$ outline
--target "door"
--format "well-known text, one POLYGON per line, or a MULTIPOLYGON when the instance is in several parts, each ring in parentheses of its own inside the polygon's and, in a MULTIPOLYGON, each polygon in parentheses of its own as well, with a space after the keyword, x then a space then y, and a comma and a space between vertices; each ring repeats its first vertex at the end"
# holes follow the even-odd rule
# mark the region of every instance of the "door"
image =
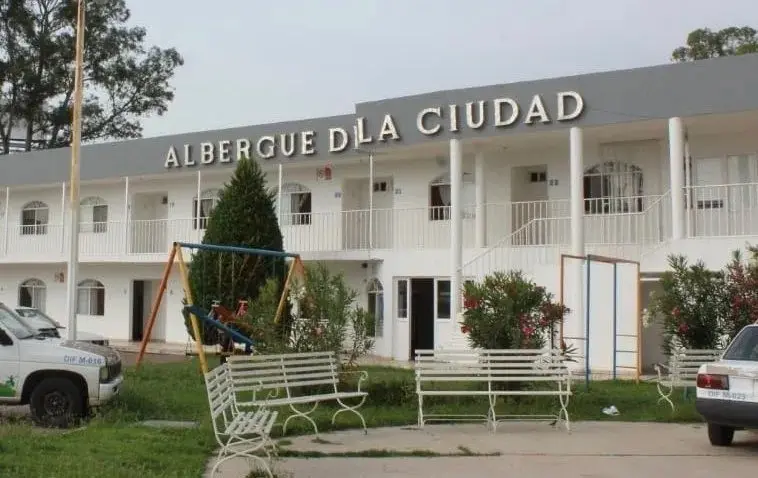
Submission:
POLYGON ((142 341, 144 334, 144 325, 145 317, 144 315, 145 299, 144 295, 145 291, 145 281, 139 280, 134 280, 132 288, 132 322, 131 341, 142 341))
MULTIPOLYGON (((0 402, 4 398, 15 397, 17 393, 20 381, 19 346, 19 342, 11 332, 2 325, 0 325, 0 402)), ((4 324, 6 320, 16 323, 17 322, 13 316, 4 309, 0 308, 0 324, 4 324)))
POLYGON ((409 318, 411 307, 410 284, 410 279, 404 278, 399 278, 395 280, 395 292, 394 296, 395 310, 393 323, 392 342, 392 357, 398 360, 407 360, 410 343, 410 324, 409 318))
POLYGON ((729 370, 728 389, 723 390, 720 398, 733 401, 758 403, 758 324, 746 327, 738 333, 724 353, 723 359, 729 370))
POLYGON ((393 229, 393 184, 391 178, 382 178, 374 181, 373 188, 372 234, 373 238, 372 245, 373 248, 384 249, 392 247, 393 229))
POLYGON ((543 165, 524 167, 516 167, 512 169, 512 187, 511 196, 513 201, 512 210, 512 230, 515 234, 514 245, 536 245, 543 244, 547 235, 547 222, 545 218, 551 217, 551 211, 548 211, 547 167, 543 165))
POLYGON ((415 360, 415 351, 418 349, 434 349, 435 307, 435 281, 431 278, 415 278, 411 280, 411 299, 410 322, 411 339, 410 342, 410 356, 411 360, 415 360))
POLYGON ((343 241, 346 249, 351 250, 367 249, 369 245, 368 236, 368 219, 367 214, 368 208, 366 199, 368 183, 366 180, 345 180, 343 187, 342 198, 342 227, 343 241))

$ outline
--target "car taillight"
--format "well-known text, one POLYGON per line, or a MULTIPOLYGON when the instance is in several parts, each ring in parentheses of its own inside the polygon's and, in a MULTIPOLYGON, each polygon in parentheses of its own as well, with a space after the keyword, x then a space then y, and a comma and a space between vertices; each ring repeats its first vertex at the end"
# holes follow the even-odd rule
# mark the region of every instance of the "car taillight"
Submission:
POLYGON ((729 380, 727 375, 703 374, 698 374, 697 377, 696 384, 698 388, 712 389, 719 390, 729 390, 729 380))

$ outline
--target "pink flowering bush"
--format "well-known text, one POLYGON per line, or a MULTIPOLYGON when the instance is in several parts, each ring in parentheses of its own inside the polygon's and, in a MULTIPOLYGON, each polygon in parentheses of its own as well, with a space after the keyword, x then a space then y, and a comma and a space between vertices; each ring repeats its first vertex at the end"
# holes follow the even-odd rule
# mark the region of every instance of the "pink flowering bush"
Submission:
POLYGON ((740 251, 734 251, 732 260, 726 267, 724 273, 725 287, 728 303, 728 307, 724 318, 723 333, 731 340, 745 325, 752 324, 758 320, 758 248, 751 245, 748 249, 748 259, 743 261, 743 256, 740 251))
POLYGON ((690 265, 683 255, 671 255, 668 259, 670 270, 665 272, 661 279, 661 290, 652 294, 647 311, 661 324, 663 331, 663 353, 670 354, 673 348, 714 349, 721 347, 725 321, 729 304, 724 271, 714 271, 707 269, 702 260, 690 265))
POLYGON ((490 349, 515 349, 520 348, 537 349, 549 345, 551 336, 568 312, 566 307, 553 301, 553 296, 544 288, 525 278, 521 271, 497 272, 487 276, 480 282, 468 282, 464 287, 464 310, 461 331, 466 335, 472 347, 490 349))

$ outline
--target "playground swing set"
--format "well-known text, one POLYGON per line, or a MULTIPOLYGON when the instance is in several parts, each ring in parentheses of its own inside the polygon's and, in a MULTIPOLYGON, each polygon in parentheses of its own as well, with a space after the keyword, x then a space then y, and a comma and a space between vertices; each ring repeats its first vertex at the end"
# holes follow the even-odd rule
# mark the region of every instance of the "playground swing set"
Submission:
MULTIPOLYGON (((224 357, 235 353, 235 344, 244 345, 246 354, 251 354, 254 344, 249 327, 242 319, 248 310, 247 298, 238 298, 234 311, 215 299, 208 312, 194 302, 190 283, 188 266, 184 259, 183 249, 213 251, 222 253, 241 254, 247 258, 253 256, 277 257, 291 259, 283 289, 279 300, 274 322, 278 323, 285 308, 285 303, 293 278, 297 275, 304 278, 304 266, 299 254, 280 251, 233 246, 176 242, 171 247, 158 292, 153 302, 145 333, 142 339, 136 363, 138 370, 144 357, 161 304, 165 295, 168 282, 174 263, 178 263, 184 296, 182 300, 182 315, 188 317, 195 339, 202 337, 200 321, 209 328, 217 331, 220 335, 221 350, 219 354, 224 357)), ((195 340, 195 353, 198 357, 202 373, 209 371, 203 340, 195 340)), ((235 256, 232 255, 232 277, 231 292, 235 297, 235 256)), ((226 287, 221 277, 222 265, 220 255, 219 260, 219 287, 226 287)), ((203 263, 204 274, 208 270, 203 263)))

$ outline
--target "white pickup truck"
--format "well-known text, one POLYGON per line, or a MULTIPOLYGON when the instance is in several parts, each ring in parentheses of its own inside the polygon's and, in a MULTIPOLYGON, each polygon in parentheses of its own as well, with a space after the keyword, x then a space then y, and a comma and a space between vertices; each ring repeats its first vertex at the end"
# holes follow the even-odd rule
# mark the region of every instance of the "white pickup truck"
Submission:
POLYGON ((67 427, 76 423, 89 412, 90 408, 99 406, 108 401, 119 393, 123 382, 121 358, 114 349, 83 342, 66 341, 39 334, 11 309, 0 303, 0 404, 21 405, 29 404, 34 421, 40 425, 54 427, 67 427))

